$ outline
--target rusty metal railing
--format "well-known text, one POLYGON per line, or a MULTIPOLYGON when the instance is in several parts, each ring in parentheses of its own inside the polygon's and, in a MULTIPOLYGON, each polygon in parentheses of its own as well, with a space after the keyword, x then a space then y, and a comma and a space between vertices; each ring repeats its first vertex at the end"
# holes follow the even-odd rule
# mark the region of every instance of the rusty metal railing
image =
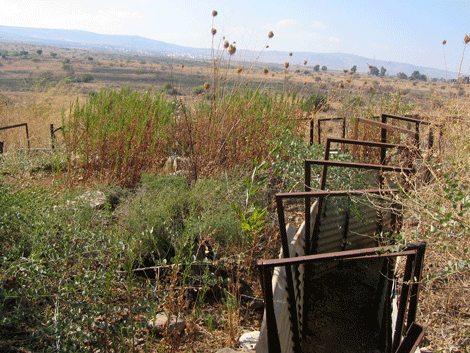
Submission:
MULTIPOLYGON (((299 193, 282 193, 276 194, 276 200, 281 237, 283 258, 288 264, 296 265, 295 259, 303 259, 310 256, 334 256, 341 253, 348 253, 348 251, 312 255, 317 251, 315 241, 318 237, 320 229, 322 204, 324 198, 330 196, 350 196, 356 194, 370 194, 383 195, 387 193, 383 181, 382 172, 392 172, 408 174, 413 172, 411 159, 413 150, 408 146, 399 145, 386 142, 386 134, 387 130, 399 131, 413 137, 419 147, 419 125, 424 122, 415 118, 399 117, 386 114, 382 117, 385 122, 379 122, 367 119, 359 119, 381 128, 383 138, 381 142, 363 141, 355 139, 337 138, 327 138, 324 160, 305 160, 305 192, 299 193), (332 166, 354 168, 379 171, 379 189, 338 191, 325 191, 328 167, 332 166), (304 198, 305 202, 304 243, 304 256, 292 258, 290 253, 284 211, 283 199, 291 199, 293 198, 304 198), (381 156, 381 164, 375 164, 333 161, 329 160, 331 143, 348 144, 355 146, 359 145, 380 148, 381 156), (386 165, 386 151, 392 147, 407 152, 406 166, 394 166, 386 165), (311 191, 311 165, 319 165, 323 167, 320 180, 320 191, 311 191), (385 121, 396 118, 417 124, 416 131, 389 124, 385 121), (311 215, 311 198, 317 198, 316 213, 311 215), (313 233, 311 231, 311 216, 315 217, 313 233)), ((307 314, 306 298, 310 295, 305 291, 305 287, 312 274, 311 267, 312 262, 307 260, 303 269, 303 281, 295 277, 297 286, 301 285, 303 293, 302 298, 296 298, 296 292, 300 293, 298 288, 294 286, 294 277, 290 265, 279 264, 285 271, 285 284, 294 351, 299 351, 301 339, 303 337, 302 328, 306 326, 307 314), (302 300, 303 305, 297 305, 296 300, 302 300), (301 306, 303 312, 297 312, 301 306)), ((387 346, 387 352, 395 351, 400 343, 404 328, 400 323, 404 321, 404 317, 399 317, 397 329, 392 341, 391 333, 390 315, 384 315, 386 331, 384 340, 387 346)), ((405 287, 401 299, 399 315, 403 313, 410 301, 407 296, 411 291, 413 296, 418 294, 415 286, 405 287)), ((272 321, 274 313, 274 305, 265 301, 266 307, 266 319, 265 323, 273 329, 277 330, 277 324, 272 321)), ((270 287, 270 275, 260 270, 264 293, 273 293, 270 287)), ((269 351, 279 351, 279 338, 268 334, 269 351)), ((416 311, 416 303, 412 299, 408 312, 407 322, 414 322, 416 311)), ((391 262, 385 263, 382 271, 385 275, 394 273, 391 262)), ((412 268, 412 274, 415 278, 415 269, 422 266, 422 259, 418 256, 412 268)), ((381 232, 382 228, 383 218, 377 215, 377 232, 381 232)), ((391 293, 392 287, 389 280, 386 285, 385 296, 391 293)), ((398 228, 400 223, 398 217, 390 221, 398 228)), ((395 203, 392 207, 394 214, 398 214, 400 211, 395 203)), ((386 303, 384 311, 391 313, 391 305, 386 303)), ((362 254, 370 249, 356 250, 362 254)), ((269 266, 267 262, 262 262, 260 266, 269 266)), ((388 190, 388 192, 397 193, 397 189, 388 190)), ((408 276, 410 271, 408 269, 405 275, 408 276)), ((396 258, 392 254, 389 258, 396 258)), ((311 141, 313 135, 311 130, 311 141)))

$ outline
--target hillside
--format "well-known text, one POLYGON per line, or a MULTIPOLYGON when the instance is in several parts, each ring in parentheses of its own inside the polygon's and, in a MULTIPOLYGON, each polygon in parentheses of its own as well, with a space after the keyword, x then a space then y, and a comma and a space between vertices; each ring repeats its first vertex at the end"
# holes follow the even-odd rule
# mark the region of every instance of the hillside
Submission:
MULTIPOLYGON (((210 49, 185 47, 137 36, 125 35, 105 35, 84 31, 0 26, 0 41, 7 42, 18 42, 76 48, 122 52, 142 54, 161 55, 200 59, 210 58, 210 49)), ((399 72, 403 72, 408 75, 417 70, 422 74, 435 78, 456 77, 456 73, 452 72, 447 73, 443 70, 400 63, 373 59, 345 53, 329 53, 297 52, 292 57, 286 52, 265 50, 259 60, 268 63, 283 63, 288 60, 291 65, 303 65, 305 59, 310 67, 317 64, 324 65, 333 70, 349 69, 356 64, 358 72, 368 72, 368 64, 379 67, 386 67, 388 75, 395 75, 399 72)), ((235 56, 235 60, 244 61, 251 61, 258 56, 258 52, 246 50, 238 50, 235 56)))

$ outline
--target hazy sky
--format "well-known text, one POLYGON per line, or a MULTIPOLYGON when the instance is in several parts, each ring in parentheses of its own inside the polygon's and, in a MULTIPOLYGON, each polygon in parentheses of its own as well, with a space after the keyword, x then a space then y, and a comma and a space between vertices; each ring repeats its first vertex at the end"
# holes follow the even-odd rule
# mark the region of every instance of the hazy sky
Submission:
MULTIPOLYGON (((276 1, 254 0, 208 0, 188 1, 166 0, 0 0, 0 24, 10 26, 84 30, 104 34, 136 35, 181 45, 206 48, 211 46, 212 10, 219 11, 213 26, 217 29, 216 44, 224 37, 237 43, 237 48, 259 50, 265 45, 268 32, 273 31, 275 36, 269 42, 270 50, 319 52, 326 53, 341 52, 383 60, 387 60, 445 69, 445 62, 442 42, 446 39, 445 54, 448 71, 458 71, 464 48, 463 39, 466 33, 470 35, 470 0, 390 0, 386 1, 370 0, 343 1, 339 0, 276 1)), ((470 49, 468 48, 462 69, 463 74, 470 74, 470 49)))

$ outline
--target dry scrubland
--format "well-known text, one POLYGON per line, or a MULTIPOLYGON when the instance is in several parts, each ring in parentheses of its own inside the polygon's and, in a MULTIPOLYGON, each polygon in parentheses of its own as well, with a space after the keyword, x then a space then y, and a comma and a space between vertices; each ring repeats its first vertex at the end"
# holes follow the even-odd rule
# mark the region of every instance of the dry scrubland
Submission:
MULTIPOLYGON (((401 200, 405 207, 405 225, 397 241, 428 241, 418 319, 428 330, 422 345, 435 352, 467 352, 470 345, 469 197, 470 175, 468 135, 470 131, 470 102, 467 85, 414 81, 339 72, 313 72, 313 63, 296 67, 230 62, 228 54, 221 48, 212 62, 98 52, 1 42, 0 50, 28 51, 28 55, 0 59, 0 105, 1 127, 28 122, 32 148, 50 148, 49 123, 59 128, 56 154, 16 153, 27 146, 23 129, 0 131, 6 154, 1 159, 0 272, 0 350, 15 352, 52 351, 213 351, 224 346, 234 346, 243 330, 259 329, 262 312, 256 304, 261 291, 253 261, 277 256, 279 245, 272 196, 274 192, 301 189, 303 159, 321 156, 322 146, 306 144, 310 119, 345 116, 350 126, 355 117, 370 117, 384 113, 421 115, 443 132, 433 150, 426 153, 423 162, 432 175, 430 183, 410 179, 411 189, 401 200), (158 331, 148 323, 159 312, 180 316, 187 325, 179 336, 167 326, 158 331), (108 205, 100 209, 69 202, 87 190, 104 190, 108 205), (186 170, 173 176, 164 166, 168 156, 185 156, 186 170)), ((330 187, 348 187, 351 176, 338 172, 330 187)), ((378 138, 378 131, 362 129, 361 137, 378 138)))

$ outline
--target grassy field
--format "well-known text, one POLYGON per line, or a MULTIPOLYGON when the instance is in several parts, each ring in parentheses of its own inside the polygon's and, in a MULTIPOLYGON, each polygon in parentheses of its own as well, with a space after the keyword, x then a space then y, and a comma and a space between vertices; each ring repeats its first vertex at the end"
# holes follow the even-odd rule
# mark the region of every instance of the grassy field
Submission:
MULTIPOLYGON (((469 146, 465 134, 470 131, 468 86, 451 83, 413 81, 345 72, 314 72, 313 65, 293 67, 228 62, 219 56, 212 62, 38 46, 16 43, 0 43, 0 52, 28 51, 28 55, 0 58, 0 127, 27 123, 32 149, 42 149, 51 147, 50 123, 59 128, 55 152, 21 153, 28 146, 24 128, 0 131, 5 150, 0 163, 0 313, 0 350, 9 352, 176 351, 208 352, 226 346, 235 346, 242 331, 259 329, 263 311, 257 305, 261 290, 254 264, 257 258, 277 258, 280 245, 272 196, 276 192, 302 190, 303 158, 322 158, 323 146, 307 144, 309 121, 325 117, 346 117, 349 137, 355 117, 372 117, 383 113, 421 115, 442 133, 433 150, 427 152, 422 163, 432 175, 431 183, 423 184, 419 173, 402 201, 406 211, 401 241, 428 241, 418 319, 428 330, 422 345, 435 352, 466 352, 470 343, 469 197, 469 146), (151 321, 161 311, 185 322, 184 332, 176 335, 169 322, 156 329, 151 321), (82 196, 87 191, 102 191, 103 205, 91 208, 82 196), (168 161, 183 166, 176 171, 168 161)), ((348 188, 351 176, 338 173, 331 187, 348 188)), ((378 129, 361 129, 360 138, 378 138, 378 129)), ((325 131, 336 131, 334 125, 326 125, 325 131)))

